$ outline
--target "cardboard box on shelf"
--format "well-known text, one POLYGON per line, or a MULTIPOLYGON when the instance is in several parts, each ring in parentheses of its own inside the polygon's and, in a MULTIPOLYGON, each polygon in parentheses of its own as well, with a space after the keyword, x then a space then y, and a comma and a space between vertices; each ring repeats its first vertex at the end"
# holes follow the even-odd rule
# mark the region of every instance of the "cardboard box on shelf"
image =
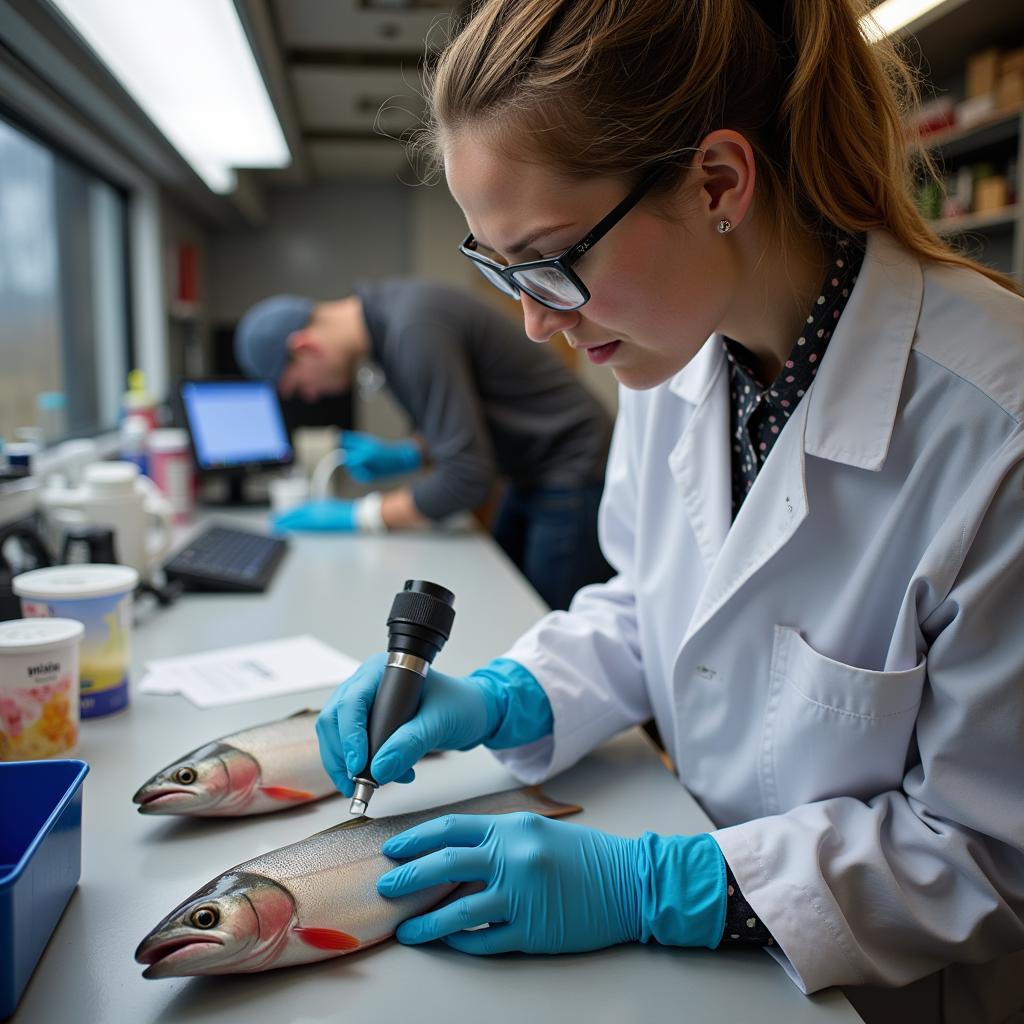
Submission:
POLYGON ((996 105, 999 110, 1010 110, 1024 104, 1024 69, 1003 73, 998 82, 996 92, 996 105))
POLYGON ((1002 57, 1002 51, 997 48, 991 48, 971 55, 967 60, 966 71, 966 88, 968 98, 995 91, 999 77, 1002 57))
POLYGON ((1000 57, 998 78, 996 83, 995 92, 996 105, 1001 110, 1013 109, 1024 104, 1024 46, 1004 53, 1000 57))
POLYGON ((1024 71, 1024 46, 1007 52, 1002 55, 1000 65, 1000 74, 1004 74, 1024 71))
POLYGON ((983 213, 1001 209, 1008 205, 1009 200, 1008 181, 1003 175, 995 175, 976 182, 974 188, 974 205, 976 213, 983 213))

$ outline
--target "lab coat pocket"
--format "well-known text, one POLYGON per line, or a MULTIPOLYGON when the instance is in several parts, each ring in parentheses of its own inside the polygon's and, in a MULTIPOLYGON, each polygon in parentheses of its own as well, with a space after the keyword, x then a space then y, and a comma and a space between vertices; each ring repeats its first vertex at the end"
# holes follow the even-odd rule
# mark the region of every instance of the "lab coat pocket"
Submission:
POLYGON ((864 799, 901 785, 926 673, 926 661, 903 671, 872 671, 837 662, 815 651, 795 628, 775 626, 769 696, 766 710, 761 782, 765 813, 779 813, 801 804, 843 795, 864 799))

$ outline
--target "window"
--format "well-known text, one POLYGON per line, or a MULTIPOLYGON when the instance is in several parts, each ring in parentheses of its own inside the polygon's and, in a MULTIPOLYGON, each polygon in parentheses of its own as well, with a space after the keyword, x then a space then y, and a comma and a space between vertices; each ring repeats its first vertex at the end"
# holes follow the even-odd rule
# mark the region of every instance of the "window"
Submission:
POLYGON ((49 148, 0 118, 0 435, 10 441, 22 427, 41 428, 46 443, 92 435, 116 426, 130 358, 127 221, 127 204, 124 194, 86 168, 49 148))

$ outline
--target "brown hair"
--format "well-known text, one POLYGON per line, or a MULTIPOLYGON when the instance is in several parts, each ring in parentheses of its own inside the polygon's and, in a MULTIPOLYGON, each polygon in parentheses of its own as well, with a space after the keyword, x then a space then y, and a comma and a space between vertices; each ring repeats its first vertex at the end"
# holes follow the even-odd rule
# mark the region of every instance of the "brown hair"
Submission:
POLYGON ((916 170, 905 141, 902 116, 918 99, 915 77, 890 40, 867 43, 857 23, 868 7, 863 0, 485 0, 445 50, 427 81, 432 120, 419 139, 439 157, 446 135, 466 126, 497 126, 499 142, 521 156, 540 157, 572 177, 619 175, 633 179, 651 165, 668 162, 679 169, 665 184, 677 184, 702 137, 722 126, 741 132, 753 146, 764 206, 783 241, 798 232, 886 230, 919 258, 972 268, 1016 292, 1013 280, 956 252, 932 232, 912 200, 914 173, 936 173, 924 153, 916 170))

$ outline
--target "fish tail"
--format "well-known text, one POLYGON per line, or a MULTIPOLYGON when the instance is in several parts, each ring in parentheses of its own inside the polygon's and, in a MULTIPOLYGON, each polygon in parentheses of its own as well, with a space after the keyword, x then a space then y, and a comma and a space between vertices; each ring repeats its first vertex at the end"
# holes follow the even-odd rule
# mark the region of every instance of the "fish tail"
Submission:
POLYGON ((583 808, 581 805, 563 803, 548 796, 539 785, 533 785, 524 788, 523 793, 538 805, 537 812, 551 818, 558 818, 582 812, 583 808))
POLYGON ((467 800, 433 809, 437 814, 448 813, 468 813, 491 814, 530 812, 553 818, 563 817, 582 811, 582 806, 562 803, 550 797, 538 786, 529 786, 504 791, 467 800))

